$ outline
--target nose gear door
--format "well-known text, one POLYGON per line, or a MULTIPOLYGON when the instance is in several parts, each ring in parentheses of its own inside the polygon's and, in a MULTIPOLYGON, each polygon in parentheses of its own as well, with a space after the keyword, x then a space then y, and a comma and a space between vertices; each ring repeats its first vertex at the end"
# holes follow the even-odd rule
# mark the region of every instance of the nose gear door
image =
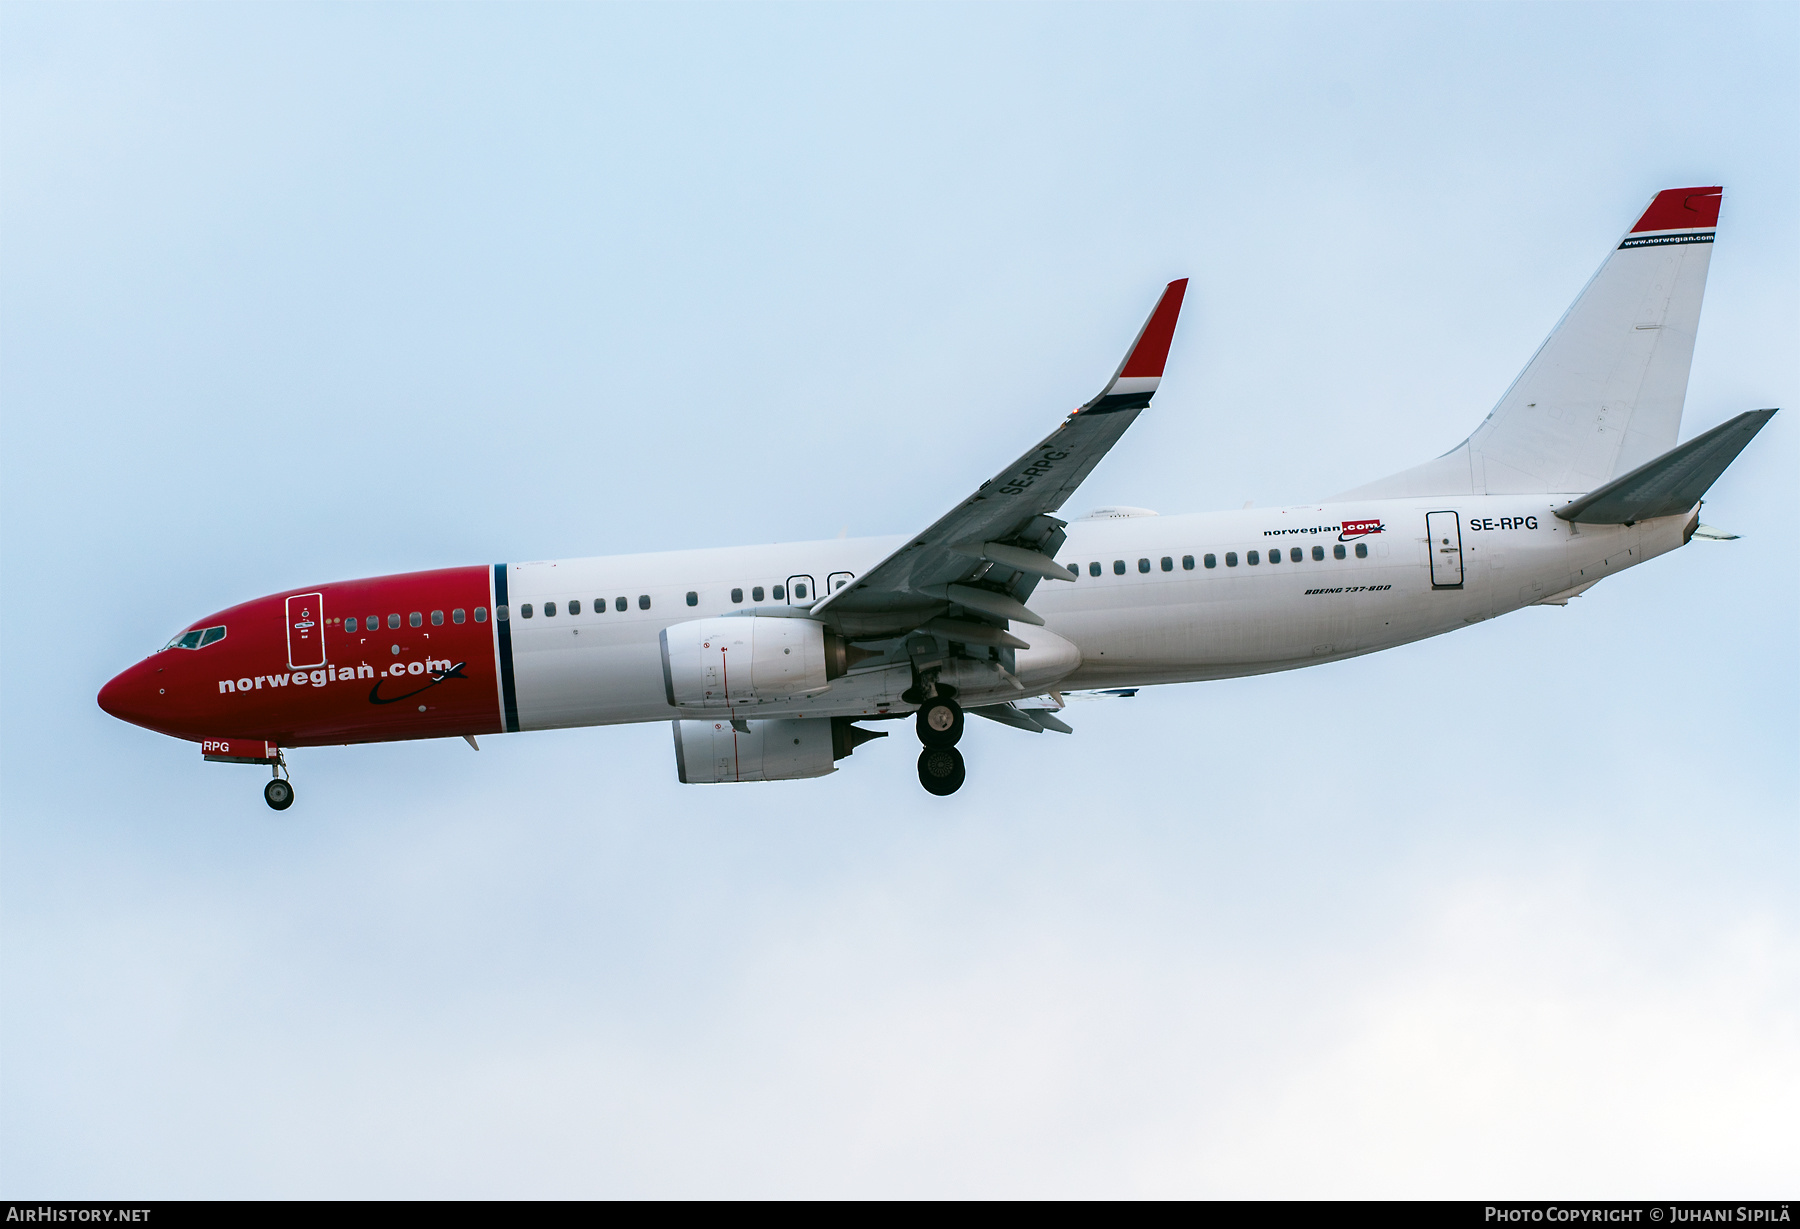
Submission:
POLYGON ((322 592, 290 596, 286 601, 288 660, 289 667, 296 670, 323 667, 326 663, 323 633, 322 592))
POLYGON ((1426 517, 1429 543, 1432 589, 1461 589, 1464 577, 1459 515, 1453 511, 1429 512, 1426 517))

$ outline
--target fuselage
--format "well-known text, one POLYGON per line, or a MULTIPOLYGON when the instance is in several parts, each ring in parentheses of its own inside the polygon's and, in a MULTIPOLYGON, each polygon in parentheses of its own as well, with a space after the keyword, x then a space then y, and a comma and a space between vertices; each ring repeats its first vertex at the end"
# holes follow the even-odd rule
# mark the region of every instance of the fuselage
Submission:
MULTIPOLYGON (((185 636, 111 680, 99 698, 107 712, 185 740, 262 739, 286 748, 677 719, 664 675, 660 633, 676 623, 756 609, 802 617, 807 606, 873 567, 904 539, 866 538, 462 567, 308 586, 237 605, 196 622, 185 636)), ((1064 689, 1135 687, 1228 678, 1320 664, 1437 635, 1533 604, 1561 600, 1606 576, 1683 544, 1695 521, 1690 514, 1625 525, 1572 525, 1554 516, 1570 496, 1528 495, 1369 501, 1170 516, 1136 515, 1074 521, 1057 556, 1080 579, 1041 582, 1031 601, 1045 628, 1015 627, 1033 646, 1019 651, 1014 680, 993 683, 995 702, 1064 689)), ((907 713, 911 671, 893 646, 813 695, 758 708, 755 717, 876 717, 907 713)))

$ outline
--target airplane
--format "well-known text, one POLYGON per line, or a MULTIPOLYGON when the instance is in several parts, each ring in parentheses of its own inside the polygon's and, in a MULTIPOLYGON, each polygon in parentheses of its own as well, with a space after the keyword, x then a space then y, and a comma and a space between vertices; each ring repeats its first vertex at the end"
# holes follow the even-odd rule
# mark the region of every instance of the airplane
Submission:
POLYGON ((107 714, 199 745, 204 761, 267 766, 266 804, 281 811, 295 800, 285 752, 292 748, 463 736, 587 726, 670 721, 678 779, 689 784, 807 779, 826 775, 888 722, 911 717, 921 746, 917 776, 932 795, 953 795, 967 775, 959 743, 969 713, 1030 733, 1074 732, 1058 715, 1070 699, 1321 665, 1435 636, 1533 605, 1564 605, 1604 579, 1690 542, 1735 537, 1700 524, 1701 497, 1777 410, 1745 411, 1678 446, 1684 397, 1723 189, 1697 186, 1658 192, 1497 404, 1467 439, 1438 458, 1312 504, 1173 516, 1120 506, 1068 521, 1055 515, 1157 394, 1188 281, 1170 281, 1106 387, 929 527, 906 536, 469 566, 304 586, 248 601, 199 620, 99 691, 107 714))

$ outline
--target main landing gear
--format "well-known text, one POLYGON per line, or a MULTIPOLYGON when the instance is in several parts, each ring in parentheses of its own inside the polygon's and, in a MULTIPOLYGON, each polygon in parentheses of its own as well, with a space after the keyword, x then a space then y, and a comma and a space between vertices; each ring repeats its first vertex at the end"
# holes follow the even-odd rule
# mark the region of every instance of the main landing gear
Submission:
POLYGON ((965 760, 956 748, 964 729, 964 712, 952 697, 940 691, 924 701, 917 714, 916 730, 924 747, 918 761, 918 775, 923 787, 932 795, 947 796, 957 791, 963 784, 966 776, 965 760))
POLYGON ((272 810, 283 811, 292 805, 295 797, 295 792, 290 780, 282 775, 286 767, 284 756, 279 756, 271 766, 272 778, 263 791, 266 803, 272 810))

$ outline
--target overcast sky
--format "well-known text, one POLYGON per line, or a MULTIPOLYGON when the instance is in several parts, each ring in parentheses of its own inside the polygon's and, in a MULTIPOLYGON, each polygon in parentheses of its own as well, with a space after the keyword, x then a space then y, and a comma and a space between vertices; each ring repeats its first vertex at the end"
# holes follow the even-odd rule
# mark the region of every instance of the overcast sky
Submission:
POLYGON ((1800 1177, 1800 794, 1794 507, 1800 379, 1800 11, 1791 5, 823 6, 33 5, 0 6, 0 560, 6 596, 0 630, 0 1194, 8 1197, 837 1195, 1786 1196, 1800 1177), (1713 489, 1704 516, 1742 541, 1693 544, 1581 596, 1371 658, 1072 707, 1073 738, 972 727, 969 785, 948 801, 921 792, 905 730, 810 783, 681 787, 666 724, 295 752, 296 807, 270 813, 258 769, 201 764, 196 748, 105 717, 99 685, 198 617, 256 595, 329 580, 460 564, 884 533, 922 528, 1100 387, 1166 280, 1193 278, 1161 394, 1069 508, 1125 502, 1175 513, 1318 498, 1444 452, 1477 424, 1655 190, 1726 184, 1683 437, 1757 406, 1787 406, 1713 489))

